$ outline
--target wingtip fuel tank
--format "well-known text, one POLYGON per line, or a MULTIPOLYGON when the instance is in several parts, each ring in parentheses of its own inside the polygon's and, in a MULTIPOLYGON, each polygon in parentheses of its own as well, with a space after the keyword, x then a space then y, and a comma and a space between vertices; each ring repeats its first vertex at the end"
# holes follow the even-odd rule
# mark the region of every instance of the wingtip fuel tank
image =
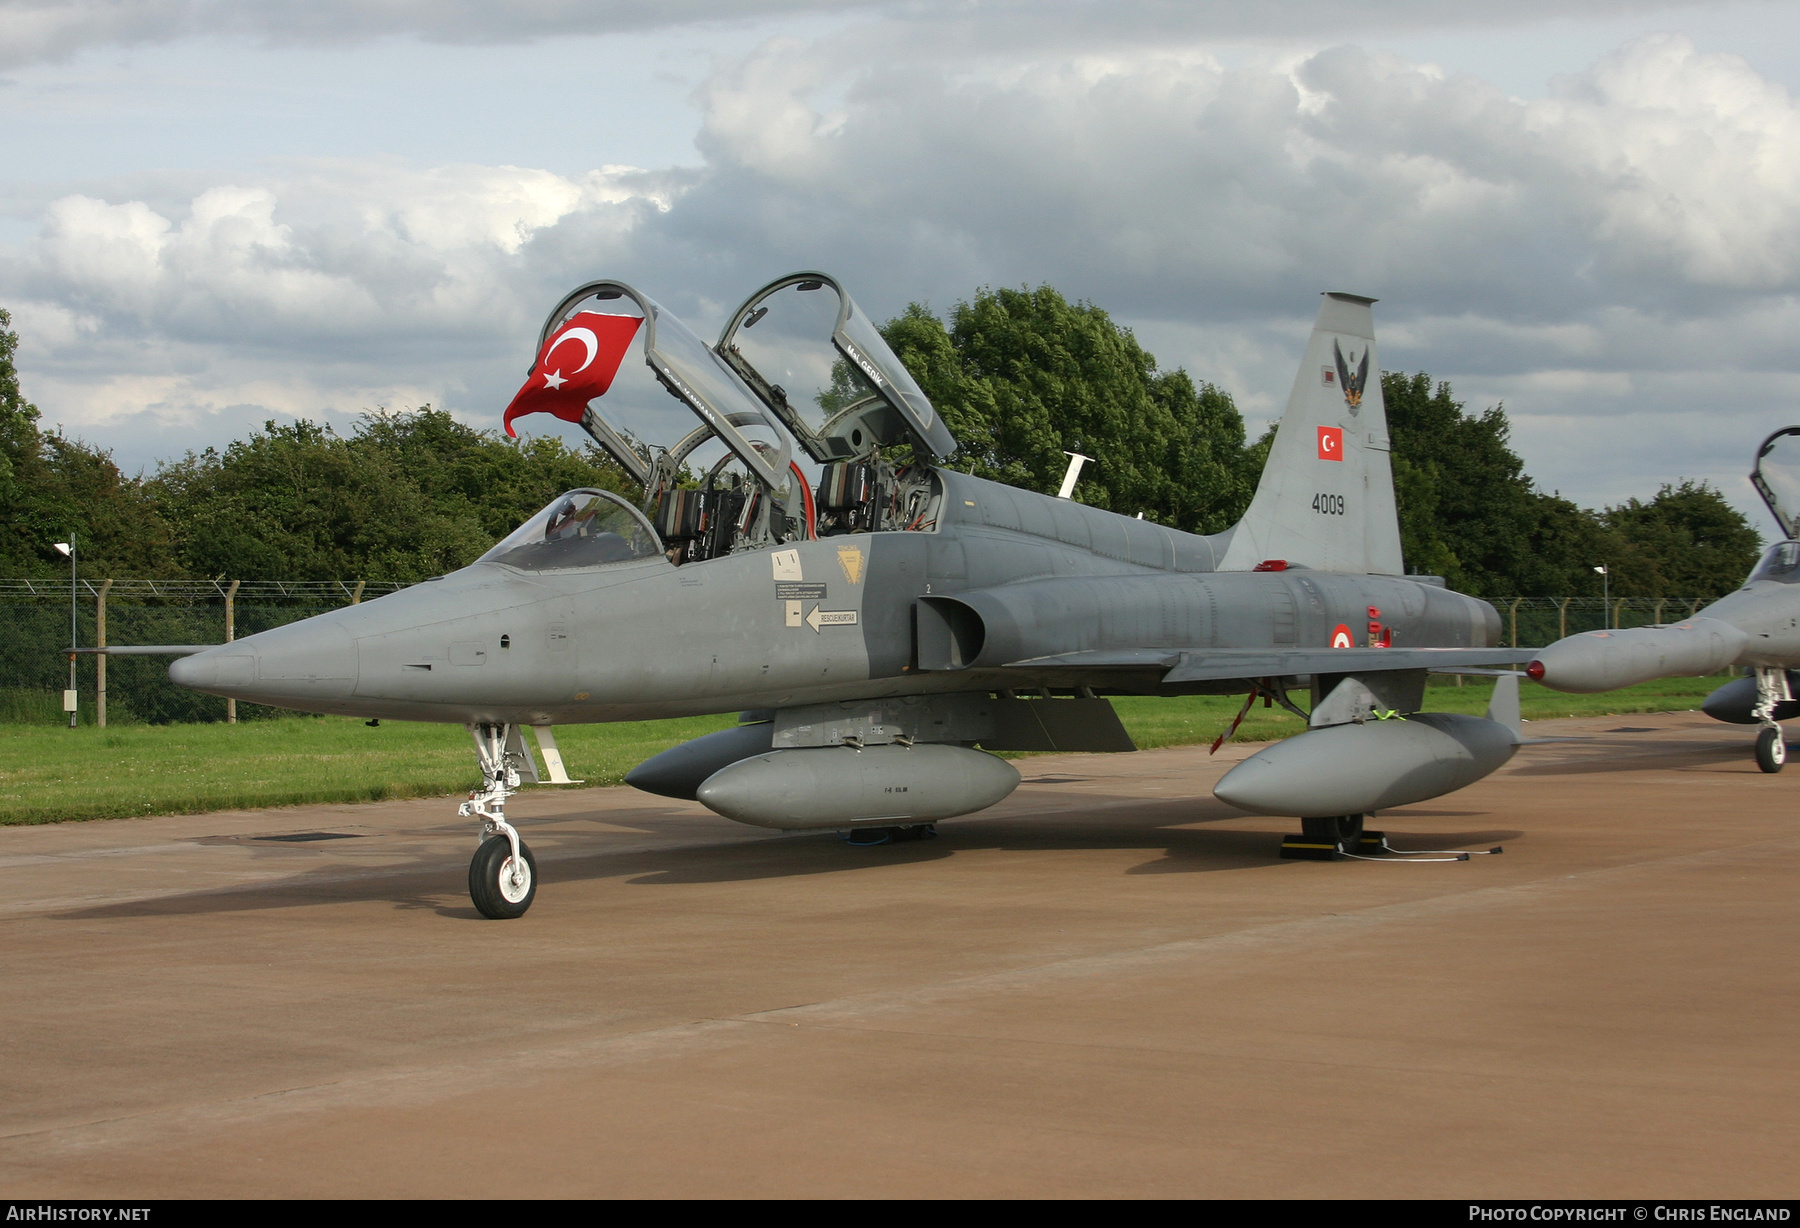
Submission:
POLYGON ((1715 618, 1697 617, 1666 626, 1589 632, 1563 638, 1541 651, 1527 669, 1528 676, 1549 688, 1568 693, 1592 693, 1608 691, 1661 677, 1715 674, 1732 665, 1744 650, 1748 638, 1741 629, 1715 618))

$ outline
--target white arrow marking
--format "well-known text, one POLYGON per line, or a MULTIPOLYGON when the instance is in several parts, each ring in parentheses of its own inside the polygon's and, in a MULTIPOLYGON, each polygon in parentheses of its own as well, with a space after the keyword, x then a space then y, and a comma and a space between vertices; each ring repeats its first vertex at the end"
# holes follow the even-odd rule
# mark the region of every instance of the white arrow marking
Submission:
POLYGON ((858 615, 856 610, 832 611, 824 611, 815 605, 805 618, 805 622, 818 633, 823 625, 844 626, 852 626, 858 624, 858 615))

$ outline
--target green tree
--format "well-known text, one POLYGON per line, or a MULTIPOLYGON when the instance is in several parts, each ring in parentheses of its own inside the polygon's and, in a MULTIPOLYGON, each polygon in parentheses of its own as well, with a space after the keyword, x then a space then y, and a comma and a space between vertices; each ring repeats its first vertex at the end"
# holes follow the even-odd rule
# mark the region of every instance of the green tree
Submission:
POLYGON ((1646 503, 1634 498, 1602 512, 1600 519, 1610 534, 1612 591, 1624 595, 1718 597, 1739 587, 1757 560, 1761 545, 1760 537, 1744 517, 1709 483, 1684 480, 1662 486, 1655 497, 1646 503))
POLYGON ((884 335, 940 411, 961 445, 954 464, 976 475, 1047 493, 1058 489, 1067 465, 1066 450, 1093 457, 1074 493, 1081 502, 1199 532, 1218 532, 1239 516, 1255 483, 1246 463, 1242 419, 1228 395, 1209 384, 1196 384, 1183 370, 1158 371, 1155 359, 1101 309, 1087 302, 1070 303, 1048 285, 1032 290, 982 291, 953 309, 947 326, 918 303, 883 328, 884 335))
POLYGON ((10 314, 0 309, 0 525, 0 575, 26 578, 67 576, 67 563, 53 551, 53 543, 76 533, 82 572, 89 575, 164 575, 172 538, 140 479, 125 477, 111 460, 111 454, 59 433, 44 433, 39 427, 39 410, 23 397, 15 362, 18 337, 10 328, 10 314))
POLYGON ((1470 415, 1445 382, 1433 383, 1429 374, 1382 373, 1382 388, 1392 442, 1404 554, 1409 569, 1443 574, 1452 588, 1479 595, 1529 595, 1534 562, 1529 542, 1542 508, 1521 460, 1510 448, 1510 427, 1502 405, 1470 415))
POLYGON ((556 439, 534 438, 517 444, 457 422, 448 413, 425 406, 412 412, 368 414, 349 438, 305 420, 288 426, 271 422, 245 440, 186 457, 161 469, 149 485, 179 535, 178 559, 192 574, 248 579, 375 579, 410 583, 466 565, 563 490, 581 486, 620 487, 621 475, 592 455, 572 452, 556 439))

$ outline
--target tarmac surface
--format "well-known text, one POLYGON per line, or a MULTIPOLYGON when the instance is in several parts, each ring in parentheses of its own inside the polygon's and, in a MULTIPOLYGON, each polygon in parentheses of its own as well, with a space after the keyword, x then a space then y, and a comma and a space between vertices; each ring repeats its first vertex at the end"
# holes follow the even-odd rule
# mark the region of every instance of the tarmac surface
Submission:
POLYGON ((1023 759, 1026 784, 992 811, 942 824, 937 841, 853 849, 829 834, 771 834, 624 788, 526 791, 508 807, 537 856, 542 885, 525 919, 482 921, 465 895, 475 829, 447 798, 0 829, 0 1197, 244 1196, 824 1196, 1793 1197, 1799 1128, 1800 765, 1776 777, 1755 770, 1749 730, 1679 714, 1539 722, 1512 765, 1471 789, 1379 818, 1397 848, 1506 850, 1464 862, 1282 862, 1276 852, 1289 821, 1242 816, 1210 798, 1210 784, 1251 746, 1023 759))

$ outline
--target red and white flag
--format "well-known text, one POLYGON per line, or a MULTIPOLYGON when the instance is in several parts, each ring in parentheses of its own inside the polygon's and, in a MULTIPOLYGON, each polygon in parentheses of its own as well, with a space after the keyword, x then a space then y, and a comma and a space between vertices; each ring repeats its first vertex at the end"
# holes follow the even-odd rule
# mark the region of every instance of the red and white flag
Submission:
POLYGON ((637 317, 581 312, 572 317, 548 337, 527 380, 506 409, 503 420, 508 437, 517 437, 512 425, 515 417, 536 412, 548 412, 565 421, 579 423, 590 399, 606 394, 642 321, 637 317))
POLYGON ((1344 457, 1343 446, 1343 431, 1340 427, 1319 426, 1318 431, 1318 458, 1322 460, 1335 461, 1342 461, 1344 457))

